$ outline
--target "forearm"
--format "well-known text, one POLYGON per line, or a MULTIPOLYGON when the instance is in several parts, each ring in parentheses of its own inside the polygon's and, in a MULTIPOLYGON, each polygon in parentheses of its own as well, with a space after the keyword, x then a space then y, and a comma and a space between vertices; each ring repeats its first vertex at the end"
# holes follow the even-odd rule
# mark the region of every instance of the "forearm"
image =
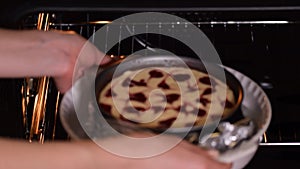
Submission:
POLYGON ((92 142, 78 142, 74 143, 66 142, 55 142, 49 143, 49 142, 42 144, 38 143, 34 143, 24 142, 14 140, 0 139, 0 168, 11 169, 18 169, 22 168, 39 169, 41 168, 46 169, 86 169, 97 168, 101 169, 114 168, 121 168, 123 159, 107 152, 97 146, 92 142), (96 158, 94 152, 97 151, 96 158))
POLYGON ((98 50, 99 49, 82 36, 72 31, 49 31, 27 30, 10 30, 0 29, 0 78, 6 77, 7 78, 32 77, 49 76, 54 78, 57 87, 62 93, 67 91, 72 86, 72 81, 78 79, 83 74, 85 70, 91 66, 108 63, 107 62, 111 60, 98 50))
POLYGON ((83 164, 87 163, 88 153, 79 147, 72 144, 68 144, 56 143, 51 147, 47 144, 43 145, 39 145, 39 143, 29 143, 21 142, 13 140, 6 140, 2 139, 4 140, 0 140, 0 145, 1 149, 0 154, 0 168, 11 169, 28 168, 32 169, 49 168, 62 169, 73 168, 71 169, 89 168, 83 164))
POLYGON ((44 32, 36 30, 24 31, 18 31, 6 30, 0 29, 0 77, 15 77, 36 76, 40 76, 47 75, 51 76, 57 74, 65 63, 64 53, 58 48, 51 48, 51 43, 55 39, 57 33, 53 32, 44 32))

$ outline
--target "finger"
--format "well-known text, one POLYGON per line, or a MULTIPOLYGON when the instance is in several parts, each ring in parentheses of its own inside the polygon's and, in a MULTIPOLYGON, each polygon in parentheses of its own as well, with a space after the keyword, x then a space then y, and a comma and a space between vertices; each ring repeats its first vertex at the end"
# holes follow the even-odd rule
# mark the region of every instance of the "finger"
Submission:
POLYGON ((198 146, 185 141, 184 141, 181 143, 183 147, 197 154, 201 154, 209 158, 215 159, 219 159, 218 158, 220 154, 217 150, 209 150, 202 148, 198 146))
POLYGON ((212 157, 213 159, 217 159, 219 157, 220 153, 216 150, 207 150, 208 155, 212 157))
POLYGON ((70 89, 72 85, 71 80, 66 80, 65 78, 61 77, 57 77, 54 79, 55 81, 56 86, 60 92, 61 94, 62 92, 62 94, 66 92, 70 89))
POLYGON ((102 60, 101 59, 100 65, 105 65, 111 63, 113 61, 111 57, 107 55, 105 55, 102 60))
POLYGON ((183 147, 193 152, 197 153, 201 153, 201 154, 203 153, 208 155, 208 152, 204 149, 196 145, 192 144, 187 141, 183 140, 180 144, 182 144, 183 147))
POLYGON ((232 167, 232 163, 225 163, 211 159, 207 159, 206 165, 207 166, 203 168, 216 169, 231 169, 232 167))
POLYGON ((62 30, 56 29, 52 29, 49 31, 56 32, 63 34, 77 34, 75 31, 71 30, 62 30))
POLYGON ((90 52, 88 54, 93 56, 94 60, 93 58, 93 63, 91 64, 98 65, 103 65, 107 64, 112 61, 112 58, 101 51, 93 44, 91 42, 87 41, 84 47, 87 49, 84 49, 90 52))

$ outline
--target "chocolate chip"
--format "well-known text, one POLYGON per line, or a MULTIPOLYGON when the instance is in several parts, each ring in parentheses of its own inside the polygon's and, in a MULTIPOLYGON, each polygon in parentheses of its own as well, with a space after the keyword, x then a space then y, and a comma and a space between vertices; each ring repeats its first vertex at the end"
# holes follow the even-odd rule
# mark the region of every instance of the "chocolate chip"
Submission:
POLYGON ((169 85, 166 84, 165 80, 162 81, 162 82, 158 84, 158 87, 165 89, 170 89, 169 85))
POLYGON ((200 108, 199 107, 198 114, 197 115, 201 117, 206 115, 206 111, 200 108))
POLYGON ((171 104, 175 101, 179 99, 180 95, 178 94, 170 94, 166 95, 167 102, 171 104))
POLYGON ((131 88, 133 86, 147 86, 147 84, 144 80, 144 79, 139 80, 141 81, 137 81, 131 80, 130 84, 131 88))
POLYGON ((207 90, 206 88, 202 94, 203 95, 207 95, 212 93, 212 89, 211 88, 207 88, 207 90))
POLYGON ((206 98, 201 97, 199 98, 195 101, 202 103, 202 105, 206 106, 207 104, 211 102, 210 100, 206 98))
POLYGON ((141 102, 145 102, 147 100, 146 96, 142 93, 136 93, 134 94, 130 94, 130 100, 133 100, 141 102))
POLYGON ((106 112, 104 113, 109 113, 110 114, 111 113, 111 109, 112 107, 111 106, 106 104, 100 103, 99 105, 101 110, 102 109, 104 111, 106 112))
POLYGON ((206 77, 203 77, 199 79, 199 83, 200 82, 207 85, 211 85, 215 86, 217 84, 215 80, 211 78, 210 79, 207 75, 206 77))
MULTIPOLYGON (((225 108, 233 108, 234 106, 234 104, 227 99, 226 98, 225 104, 225 108)), ((223 104, 224 104, 224 103, 223 102, 223 104)))
POLYGON ((151 78, 158 78, 163 77, 163 73, 159 71, 155 70, 153 70, 149 72, 151 78))
POLYGON ((113 91, 111 90, 113 89, 109 89, 106 93, 105 96, 108 97, 117 96, 117 94, 113 91))

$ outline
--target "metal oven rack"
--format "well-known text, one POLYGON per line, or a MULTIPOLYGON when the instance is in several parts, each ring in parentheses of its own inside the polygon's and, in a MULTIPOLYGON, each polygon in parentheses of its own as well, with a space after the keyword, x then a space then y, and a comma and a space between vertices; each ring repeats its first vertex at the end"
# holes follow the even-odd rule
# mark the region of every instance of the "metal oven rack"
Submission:
MULTIPOLYGON (((300 107, 294 103, 293 99, 300 95, 300 89, 298 89, 300 81, 296 73, 297 66, 295 61, 298 61, 297 55, 299 54, 297 45, 300 39, 300 12, 295 8, 267 8, 221 8, 156 9, 153 11, 162 12, 166 12, 186 19, 203 31, 215 46, 219 54, 224 65, 231 67, 244 73, 257 82, 266 92, 270 98, 273 106, 274 115, 269 129, 266 133, 262 145, 273 144, 297 144, 300 140, 300 124, 297 120, 300 107)), ((39 22, 42 18, 47 19, 47 23, 43 23, 48 29, 73 30, 87 38, 92 37, 95 31, 119 17, 136 12, 141 12, 145 9, 130 11, 129 9, 121 11, 114 10, 110 11, 105 11, 95 8, 80 10, 64 10, 60 9, 44 10, 39 11, 28 14, 19 21, 19 29, 35 29, 39 28, 39 22)), ((42 139, 55 139, 55 121, 57 117, 57 106, 59 105, 60 95, 55 89, 50 79, 47 79, 46 86, 50 84, 50 92, 52 99, 50 104, 52 108, 46 108, 39 120, 42 123, 37 123, 36 138, 29 135, 32 129, 32 113, 35 108, 31 107, 30 101, 35 100, 38 85, 42 79, 29 79, 24 80, 24 89, 28 92, 23 92, 23 110, 25 130, 25 135, 30 139, 41 139, 40 134, 42 134, 42 139), (47 133, 48 129, 51 134, 47 133)), ((149 54, 156 54, 153 48, 162 48, 173 52, 178 55, 196 57, 192 51, 182 44, 168 37, 157 35, 145 34, 131 37, 120 42, 113 48, 105 52, 115 58, 123 58, 132 53, 141 49, 149 49, 154 52, 149 54)), ((172 29, 178 24, 187 24, 185 23, 171 23, 167 25, 157 25, 157 27, 167 26, 172 29)), ((132 32, 134 28, 131 24, 129 27, 120 27, 120 29, 127 29, 132 32)), ((145 30, 148 24, 145 23, 145 30)))

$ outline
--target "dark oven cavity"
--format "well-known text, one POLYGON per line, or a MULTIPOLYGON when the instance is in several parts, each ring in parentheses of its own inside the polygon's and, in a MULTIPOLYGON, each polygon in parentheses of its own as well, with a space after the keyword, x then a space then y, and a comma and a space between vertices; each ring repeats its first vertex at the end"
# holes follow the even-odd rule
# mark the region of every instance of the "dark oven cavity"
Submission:
MULTIPOLYGON (((297 8, 270 8, 266 7, 262 8, 188 8, 156 8, 152 9, 140 8, 117 10, 112 8, 106 9, 94 7, 95 8, 75 8, 71 10, 60 8, 46 8, 43 10, 30 12, 18 19, 18 29, 36 29, 41 12, 49 18, 47 25, 49 29, 66 30, 73 30, 85 37, 93 40, 94 32, 103 26, 118 18, 132 13, 148 11, 164 12, 184 18, 204 32, 215 47, 224 65, 235 69, 248 76, 260 85, 268 95, 272 105, 273 116, 270 126, 264 136, 262 143, 288 143, 292 142, 296 143, 300 141, 300 105, 298 104, 300 100, 300 77, 298 74, 299 65, 300 23, 299 25, 300 13, 297 8)), ((161 48, 172 52, 179 56, 183 56, 198 57, 186 45, 169 37, 157 34, 141 34, 122 40, 111 49, 104 52, 117 59, 121 59, 136 51, 143 49, 149 49, 148 55, 156 54, 155 48, 161 48)), ((167 23, 169 24, 155 25, 160 28, 167 27, 172 31, 179 25, 188 23, 167 23)), ((134 30, 134 25, 120 25, 119 29, 127 29, 129 32, 134 30)), ((55 107, 59 101, 57 95, 53 94, 54 101, 49 104, 55 107)), ((25 122, 30 120, 29 113, 23 112, 25 122)), ((28 88, 30 81, 25 79, 21 84, 28 88)), ((28 124, 24 123, 23 132, 28 134, 28 124)), ((56 119, 55 112, 53 117, 47 117, 51 120, 56 119)), ((145 22, 142 26, 146 29, 148 25, 145 22)), ((23 93, 22 96, 27 97, 31 97, 29 95, 23 93)), ((120 40, 122 35, 120 34, 114 36, 120 36, 120 40)), ((31 94, 36 94, 34 90, 31 94)), ((59 133, 55 135, 59 138, 59 133)), ((53 138, 52 134, 49 138, 53 138)), ((109 29, 107 33, 109 36, 109 29)))

